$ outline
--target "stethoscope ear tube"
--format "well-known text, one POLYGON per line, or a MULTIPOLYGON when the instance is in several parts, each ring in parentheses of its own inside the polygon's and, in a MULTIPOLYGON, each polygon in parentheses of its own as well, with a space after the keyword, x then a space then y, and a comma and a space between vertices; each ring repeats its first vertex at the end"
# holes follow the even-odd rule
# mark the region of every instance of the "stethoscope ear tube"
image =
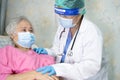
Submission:
MULTIPOLYGON (((79 27, 76 34, 74 39, 70 50, 72 51, 72 50, 74 46, 75 41, 79 31, 80 27, 79 27)), ((81 27, 81 23, 83 19, 84 15, 83 14, 80 21, 80 25, 81 27)))
POLYGON ((59 41, 61 38, 64 31, 65 33, 65 27, 61 33, 60 32, 59 41))
MULTIPOLYGON (((73 52, 72 52, 76 39, 77 36, 79 31, 80 27, 79 27, 76 34, 71 47, 67 55, 68 56, 73 56, 73 52)), ((84 15, 82 15, 80 22, 80 26, 83 19, 84 15)))

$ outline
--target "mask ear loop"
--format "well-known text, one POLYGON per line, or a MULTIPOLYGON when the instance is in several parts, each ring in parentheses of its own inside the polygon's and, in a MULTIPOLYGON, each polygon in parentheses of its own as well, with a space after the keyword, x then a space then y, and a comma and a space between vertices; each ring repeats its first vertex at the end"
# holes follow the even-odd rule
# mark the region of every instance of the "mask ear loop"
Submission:
POLYGON ((12 32, 12 33, 8 35, 10 40, 11 44, 15 46, 15 44, 14 37, 17 36, 17 32, 16 31, 12 32))

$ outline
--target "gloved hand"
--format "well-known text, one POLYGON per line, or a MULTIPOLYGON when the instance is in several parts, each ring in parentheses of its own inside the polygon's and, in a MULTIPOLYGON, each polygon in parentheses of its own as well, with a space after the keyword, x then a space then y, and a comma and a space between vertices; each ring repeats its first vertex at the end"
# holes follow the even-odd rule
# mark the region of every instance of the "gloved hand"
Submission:
POLYGON ((43 48, 35 48, 33 49, 36 53, 41 54, 48 54, 48 52, 43 48))
POLYGON ((52 66, 44 66, 46 67, 39 68, 35 71, 40 72, 43 74, 49 73, 49 76, 55 75, 56 73, 56 72, 52 66))

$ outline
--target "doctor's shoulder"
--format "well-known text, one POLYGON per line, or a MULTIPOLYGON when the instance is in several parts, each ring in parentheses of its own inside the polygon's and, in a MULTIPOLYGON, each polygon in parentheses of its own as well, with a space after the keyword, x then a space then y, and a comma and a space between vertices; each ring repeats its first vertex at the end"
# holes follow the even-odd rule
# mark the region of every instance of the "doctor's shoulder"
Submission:
POLYGON ((102 34, 100 28, 94 23, 86 18, 85 18, 83 22, 84 25, 85 23, 84 27, 86 28, 85 31, 91 34, 93 34, 96 35, 94 34, 101 36, 102 36, 102 34))

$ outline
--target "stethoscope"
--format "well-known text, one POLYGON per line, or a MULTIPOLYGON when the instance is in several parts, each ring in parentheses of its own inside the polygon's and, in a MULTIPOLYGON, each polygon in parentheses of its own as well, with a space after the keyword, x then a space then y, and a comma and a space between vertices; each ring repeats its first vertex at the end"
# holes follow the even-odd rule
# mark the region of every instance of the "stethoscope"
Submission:
MULTIPOLYGON (((67 56, 73 56, 73 52, 72 52, 76 39, 77 36, 79 31, 80 27, 79 27, 74 38, 72 45, 69 51, 68 52, 67 56)), ((64 28, 60 35, 59 40, 61 37, 63 32, 65 32, 65 28, 64 28)), ((60 54, 58 55, 61 56, 65 55, 66 54, 62 53, 60 54)), ((83 15, 82 14, 80 25, 83 19, 83 15)))

